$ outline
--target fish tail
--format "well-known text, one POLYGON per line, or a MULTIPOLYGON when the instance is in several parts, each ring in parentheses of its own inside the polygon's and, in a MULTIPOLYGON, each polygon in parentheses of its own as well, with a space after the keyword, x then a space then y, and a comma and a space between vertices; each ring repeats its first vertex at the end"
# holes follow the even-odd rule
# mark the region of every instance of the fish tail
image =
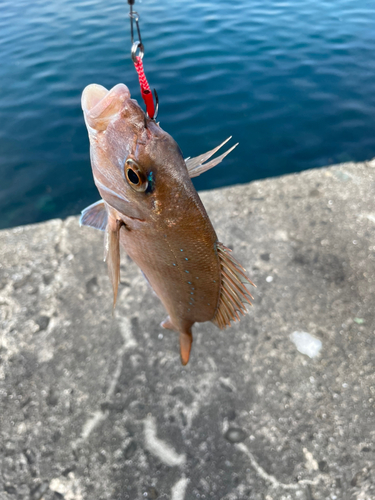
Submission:
POLYGON ((180 350, 181 362, 184 366, 188 363, 190 355, 193 339, 191 329, 187 330, 189 331, 184 332, 180 332, 180 350))
MULTIPOLYGON (((180 331, 179 335, 180 345, 180 356, 182 365, 186 365, 189 361, 193 338, 191 330, 191 327, 185 325, 182 327, 184 331, 180 331)), ((173 330, 177 332, 180 330, 176 327, 173 323, 169 315, 161 324, 162 328, 173 330)))

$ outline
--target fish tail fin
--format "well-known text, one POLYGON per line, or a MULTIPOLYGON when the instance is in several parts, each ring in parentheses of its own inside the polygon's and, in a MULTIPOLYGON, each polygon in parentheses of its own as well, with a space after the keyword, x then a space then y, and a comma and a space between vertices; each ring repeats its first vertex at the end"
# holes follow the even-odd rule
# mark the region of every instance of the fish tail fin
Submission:
POLYGON ((190 355, 193 339, 191 329, 187 330, 189 331, 184 332, 180 332, 180 352, 181 362, 184 367, 188 363, 190 355))
POLYGON ((221 243, 217 243, 217 251, 221 266, 221 285, 220 296, 218 306, 214 316, 212 322, 221 329, 231 325, 231 321, 241 320, 238 313, 243 315, 247 312, 246 305, 252 305, 251 300, 253 298, 245 285, 255 286, 249 278, 245 275, 245 270, 231 254, 231 250, 221 243))
MULTIPOLYGON (((192 333, 191 331, 191 327, 184 327, 184 331, 180 331, 179 335, 180 345, 180 354, 181 362, 184 366, 188 363, 190 355, 193 339, 192 333)), ((174 325, 168 315, 167 318, 160 324, 163 328, 171 330, 178 331, 178 330, 174 325)))

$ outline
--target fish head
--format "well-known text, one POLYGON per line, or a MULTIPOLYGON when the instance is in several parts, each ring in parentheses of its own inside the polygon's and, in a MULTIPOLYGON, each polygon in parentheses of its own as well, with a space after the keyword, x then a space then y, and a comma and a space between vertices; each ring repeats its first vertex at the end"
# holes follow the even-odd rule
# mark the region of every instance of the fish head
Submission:
POLYGON ((120 215, 134 219, 147 220, 164 215, 166 210, 176 208, 175 203, 182 193, 191 192, 194 197, 193 189, 182 153, 174 139, 152 120, 147 117, 137 101, 131 98, 129 90, 124 84, 119 84, 109 90, 99 85, 93 84, 85 88, 82 97, 82 104, 86 125, 89 133, 91 161, 95 183, 104 201, 120 215))

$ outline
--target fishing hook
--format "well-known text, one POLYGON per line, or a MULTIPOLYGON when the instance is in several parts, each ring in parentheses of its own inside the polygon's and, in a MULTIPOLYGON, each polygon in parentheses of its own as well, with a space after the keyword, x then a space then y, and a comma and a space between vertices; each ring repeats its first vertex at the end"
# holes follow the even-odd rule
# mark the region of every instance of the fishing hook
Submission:
POLYGON ((159 100, 158 95, 156 91, 156 89, 154 89, 155 103, 156 103, 154 115, 152 119, 155 121, 157 117, 158 113, 159 105, 159 100))

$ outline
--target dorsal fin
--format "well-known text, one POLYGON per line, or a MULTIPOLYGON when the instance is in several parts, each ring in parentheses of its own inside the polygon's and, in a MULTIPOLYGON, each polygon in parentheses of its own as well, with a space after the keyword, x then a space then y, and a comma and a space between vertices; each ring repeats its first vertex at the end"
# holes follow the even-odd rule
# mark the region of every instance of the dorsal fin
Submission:
POLYGON ((252 305, 250 299, 253 299, 245 285, 250 285, 255 286, 252 282, 246 275, 244 269, 231 254, 231 250, 221 243, 217 243, 217 252, 221 266, 221 285, 220 296, 218 306, 212 321, 215 325, 222 329, 230 325, 232 321, 240 320, 239 312, 243 315, 247 312, 246 304, 252 305))
POLYGON ((92 227, 101 231, 105 230, 108 220, 108 216, 104 201, 102 199, 97 202, 85 208, 81 213, 82 214, 79 221, 80 226, 85 226, 92 227))
POLYGON ((207 163, 203 164, 212 156, 225 144, 230 140, 232 136, 231 136, 225 140, 225 141, 215 148, 203 154, 193 158, 189 158, 185 159, 185 163, 187 167, 189 174, 190 178, 196 177, 220 163, 238 144, 238 143, 233 146, 227 151, 221 155, 207 163))

